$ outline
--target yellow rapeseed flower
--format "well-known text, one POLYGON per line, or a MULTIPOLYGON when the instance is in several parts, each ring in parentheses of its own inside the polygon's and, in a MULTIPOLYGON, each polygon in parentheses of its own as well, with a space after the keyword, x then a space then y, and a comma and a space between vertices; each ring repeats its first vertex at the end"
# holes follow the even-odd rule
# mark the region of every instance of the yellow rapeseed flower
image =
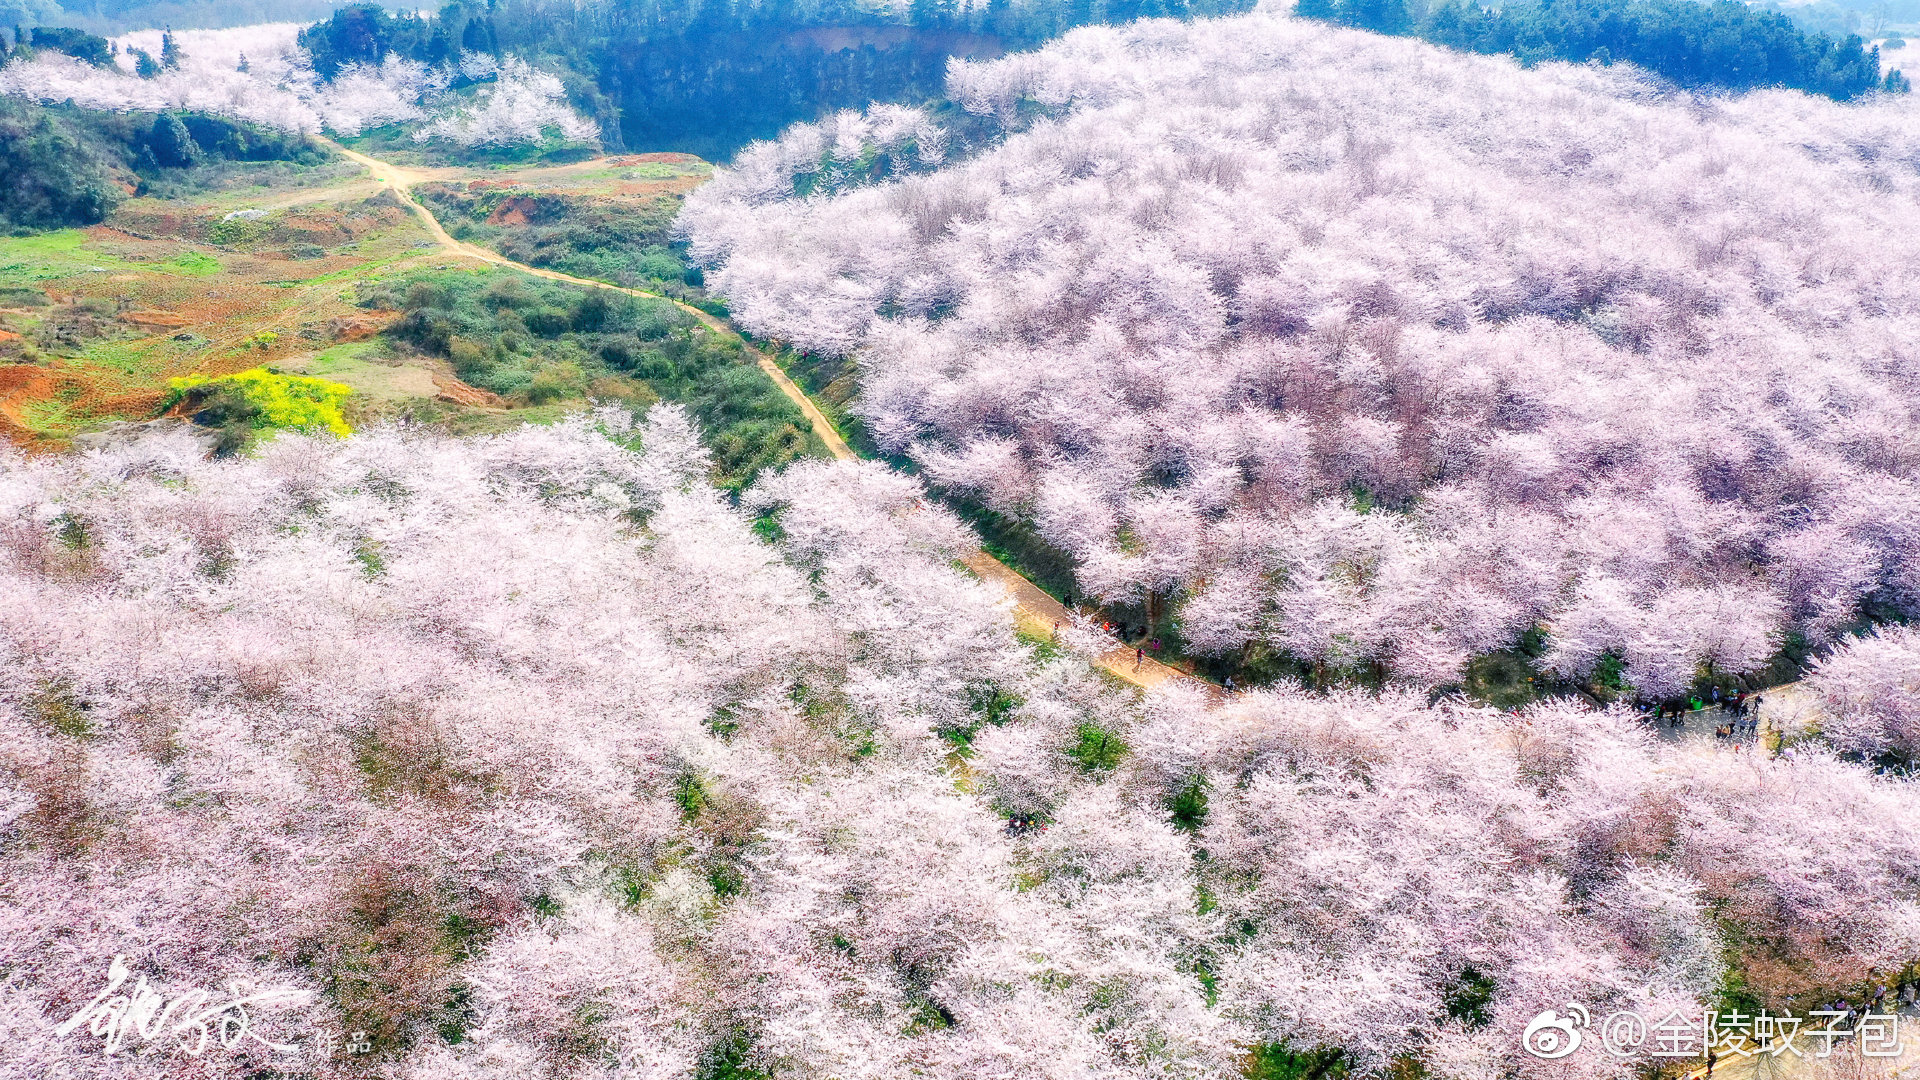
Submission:
POLYGON ((196 375, 170 379, 170 387, 178 393, 202 387, 231 388, 258 411, 256 422, 258 426, 309 431, 325 430, 339 437, 352 432, 339 409, 352 390, 346 385, 308 376, 276 374, 261 367, 229 375, 216 377, 196 375))

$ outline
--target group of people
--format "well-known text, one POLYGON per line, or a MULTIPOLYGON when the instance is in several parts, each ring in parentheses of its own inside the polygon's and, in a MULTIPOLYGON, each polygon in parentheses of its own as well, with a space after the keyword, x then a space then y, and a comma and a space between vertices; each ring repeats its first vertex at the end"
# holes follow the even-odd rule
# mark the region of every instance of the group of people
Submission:
POLYGON ((1728 722, 1716 727, 1716 738, 1728 738, 1757 733, 1759 715, 1763 697, 1743 691, 1726 693, 1714 685, 1703 698, 1697 695, 1681 702, 1664 702, 1654 706, 1642 705, 1639 710, 1644 718, 1676 727, 1683 725, 1688 715, 1716 708, 1728 716, 1728 722))

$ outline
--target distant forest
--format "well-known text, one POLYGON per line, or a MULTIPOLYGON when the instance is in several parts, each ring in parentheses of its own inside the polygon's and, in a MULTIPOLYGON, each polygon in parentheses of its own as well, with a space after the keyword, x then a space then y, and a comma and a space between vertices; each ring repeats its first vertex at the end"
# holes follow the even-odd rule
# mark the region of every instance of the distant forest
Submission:
POLYGON ((233 27, 275 22, 302 21, 326 17, 338 0, 56 0, 0 0, 0 26, 71 26, 99 34, 115 35, 134 30, 169 27, 176 30, 233 27))
POLYGON ((749 2, 673 0, 642 4, 624 0, 500 0, 491 6, 453 2, 432 19, 392 15, 372 5, 344 8, 300 36, 320 72, 330 74, 346 61, 375 62, 391 53, 435 63, 463 49, 517 54, 544 66, 565 68, 570 96, 600 123, 609 149, 678 150, 722 160, 748 141, 774 137, 789 124, 875 101, 924 101, 941 96, 948 57, 989 58, 1036 45, 1075 26, 1157 16, 1194 17, 1247 11, 1254 0, 998 0, 961 10, 953 0, 916 0, 892 12, 867 11, 846 0, 749 2))
POLYGON ((1741 90, 1782 86, 1845 101, 1876 89, 1906 93, 1908 81, 1896 70, 1881 78, 1878 53, 1852 34, 1841 39, 1805 32, 1780 12, 1756 10, 1734 0, 1545 0, 1539 3, 1511 3, 1494 10, 1475 0, 1443 0, 1419 14, 1406 0, 1298 0, 1299 15, 1389 34, 1417 36, 1448 47, 1483 53, 1511 53, 1525 61, 1630 61, 1681 85, 1741 90))

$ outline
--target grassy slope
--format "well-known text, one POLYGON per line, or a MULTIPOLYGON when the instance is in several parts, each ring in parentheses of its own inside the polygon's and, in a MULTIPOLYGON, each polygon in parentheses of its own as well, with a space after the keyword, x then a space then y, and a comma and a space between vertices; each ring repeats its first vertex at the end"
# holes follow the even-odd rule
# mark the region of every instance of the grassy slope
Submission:
MULTIPOLYGON (((799 413, 734 343, 708 337, 685 316, 654 300, 614 302, 605 327, 590 317, 559 344, 528 339, 552 338, 561 314, 580 311, 580 300, 553 293, 558 286, 535 286, 524 296, 503 296, 490 284, 476 306, 460 282, 432 282, 430 286, 454 294, 427 302, 428 313, 466 340, 429 345, 448 356, 463 378, 502 393, 529 393, 538 354, 569 361, 582 371, 550 364, 546 383, 573 378, 614 397, 657 396, 687 403, 701 421, 717 457, 716 481, 736 490, 758 472, 801 456, 825 456, 825 447, 799 413), (509 349, 474 349, 489 339, 506 342, 509 349)), ((711 176, 712 166, 687 154, 621 155, 565 165, 473 172, 416 184, 412 191, 456 239, 488 248, 527 265, 654 292, 724 315, 724 307, 706 295, 671 234, 684 195, 711 176)))
MULTIPOLYGON (((824 450, 757 367, 700 342, 669 308, 660 315, 696 346, 650 373, 620 367, 658 359, 643 341, 601 356, 609 332, 526 333, 512 305, 497 298, 523 291, 542 309, 577 309, 587 291, 477 264, 440 250, 405 209, 357 167, 343 163, 304 168, 276 165, 228 166, 205 184, 185 173, 159 197, 130 198, 101 226, 0 239, 0 438, 32 447, 59 448, 77 434, 114 420, 150 418, 164 401, 169 378, 194 373, 221 374, 258 366, 325 377, 355 387, 348 414, 357 425, 397 415, 467 433, 548 420, 583 407, 590 396, 643 405, 662 398, 687 402, 707 425, 722 482, 737 487, 761 468, 824 450), (394 323, 410 314, 412 286, 425 281, 445 295, 484 290, 475 339, 489 347, 517 332, 519 341, 507 364, 484 365, 503 385, 473 388, 457 378, 457 358, 408 338, 394 323), (227 219, 235 210, 264 213, 227 219)), ((658 202, 640 230, 639 275, 607 264, 627 257, 615 248, 566 268, 654 283, 643 272, 664 266, 680 292, 680 262, 662 242, 680 193, 706 177, 706 163, 670 154, 554 168, 451 170, 448 191, 490 193, 501 191, 609 201, 597 222, 570 222, 571 235, 600 235, 634 203, 658 202)), ((655 300, 620 305, 615 320, 653 322, 655 300)))
POLYGON ((194 373, 220 374, 259 365, 290 363, 365 318, 342 294, 341 278, 423 261, 419 231, 405 213, 352 173, 331 165, 302 171, 268 165, 234 176, 219 190, 175 193, 177 198, 129 198, 105 225, 0 239, 0 373, 0 434, 31 445, 58 446, 74 434, 109 420, 145 418, 160 404, 170 377, 194 373), (260 221, 221 221, 232 210, 271 207, 260 221))

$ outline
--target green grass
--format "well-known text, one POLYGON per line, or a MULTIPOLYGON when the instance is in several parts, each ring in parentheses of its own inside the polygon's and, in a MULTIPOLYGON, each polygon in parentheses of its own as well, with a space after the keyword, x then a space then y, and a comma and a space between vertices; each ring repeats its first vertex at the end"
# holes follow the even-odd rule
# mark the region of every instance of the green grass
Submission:
POLYGON ((121 259, 95 251, 84 250, 89 239, 83 229, 64 229, 22 237, 0 237, 0 281, 38 281, 55 280, 96 269, 107 270, 126 266, 121 259))
POLYGON ((167 340, 159 344, 135 339, 90 342, 79 360, 87 367, 112 371, 127 376, 152 376, 172 370, 177 366, 177 359, 198 349, 197 345, 167 340))
POLYGON ((84 229, 73 228, 45 232, 26 236, 0 237, 0 261, 10 262, 26 259, 48 259, 61 256, 69 256, 85 244, 87 237, 84 229))
POLYGON ((1128 747, 1118 736, 1092 723, 1083 723, 1077 727, 1075 742, 1066 750, 1067 756, 1078 762, 1083 769, 1089 772, 1112 770, 1126 754, 1128 747))
POLYGON ((585 175, 624 179, 669 179, 685 175, 704 175, 712 173, 712 166, 704 163, 697 165, 679 165, 662 162, 646 162, 627 166, 611 167, 605 170, 590 170, 585 175))
POLYGON ((93 734, 93 726, 86 713, 86 706, 75 697, 70 684, 63 681, 42 683, 40 692, 30 700, 30 710, 37 719, 60 734, 73 738, 84 738, 93 734))
POLYGON ((209 277, 222 271, 222 264, 213 257, 195 250, 185 250, 165 261, 154 263, 129 263, 116 256, 89 246, 89 238, 83 229, 64 229, 27 236, 0 238, 0 282, 11 282, 56 280, 88 272, 133 269, 196 278, 209 277))
POLYGON ((365 260, 347 268, 300 279, 281 279, 262 283, 269 285, 289 288, 340 281, 371 282, 380 280, 380 276, 371 272, 393 264, 417 257, 421 252, 410 247, 392 253, 365 260))
POLYGON ((1542 678, 1528 656, 1516 649, 1508 649, 1475 657, 1470 661, 1462 683, 1463 690, 1471 699, 1502 709, 1523 707, 1535 701, 1544 685, 1536 689, 1536 680, 1542 678))
POLYGON ((200 252, 188 250, 159 265, 176 273, 190 277, 203 278, 218 274, 222 269, 222 264, 215 258, 200 252))
POLYGON ((1283 1044, 1263 1044, 1254 1048, 1249 1055, 1243 1075, 1249 1080, 1343 1080, 1351 1074, 1344 1054, 1336 1049, 1318 1048, 1296 1051, 1283 1044))
MULTIPOLYGON (((670 302, 559 283, 504 269, 431 271, 361 284, 359 305, 403 312, 384 335, 404 356, 416 351, 446 358, 457 376, 518 406, 582 408, 589 396, 626 401, 638 407, 663 399, 685 404, 701 425, 706 444, 713 452, 715 483, 737 491, 766 469, 779 468, 795 458, 827 455, 800 412, 732 339, 708 333, 670 302)), ((514 416, 524 418, 533 410, 516 410, 514 416)))
POLYGON ((277 369, 318 377, 351 386, 363 403, 370 402, 394 403, 433 397, 436 390, 429 373, 420 366, 385 362, 389 350, 385 342, 378 340, 336 343, 309 357, 293 359, 276 365, 277 369))
POLYGON ((73 415, 67 403, 52 399, 45 399, 28 402, 20 411, 22 425, 34 434, 42 436, 63 436, 72 432, 83 421, 73 415))
POLYGON ((1208 782, 1204 776, 1195 776, 1168 800, 1169 816, 1175 827, 1188 832, 1197 832, 1203 826, 1208 810, 1208 782))
POLYGON ((375 341, 338 342, 323 349, 305 362, 306 373, 316 375, 328 375, 338 372, 353 370, 367 355, 384 351, 384 344, 375 341))
POLYGON ((1064 655, 1064 651, 1051 637, 1024 630, 1016 630, 1016 639, 1030 651, 1036 663, 1045 664, 1064 655))

